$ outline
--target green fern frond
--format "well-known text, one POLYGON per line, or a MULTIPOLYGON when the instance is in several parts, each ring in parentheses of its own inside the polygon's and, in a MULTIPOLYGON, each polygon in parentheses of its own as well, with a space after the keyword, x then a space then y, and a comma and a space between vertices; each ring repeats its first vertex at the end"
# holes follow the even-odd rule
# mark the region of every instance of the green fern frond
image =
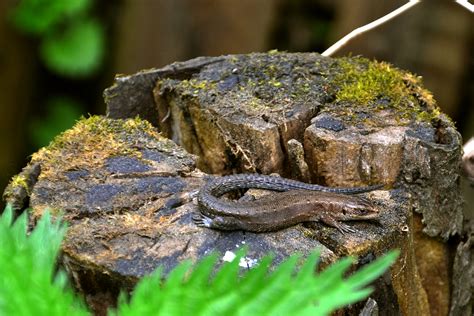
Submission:
POLYGON ((13 222, 13 209, 8 205, 0 217, 0 315, 89 315, 84 307, 76 300, 71 291, 67 286, 67 278, 63 272, 55 273, 55 263, 66 227, 59 220, 52 223, 48 212, 40 219, 31 234, 27 236, 27 218, 25 212, 13 222))
POLYGON ((359 270, 356 274, 352 275, 348 280, 353 288, 357 288, 365 286, 367 283, 372 281, 379 277, 395 260, 399 254, 399 250, 394 250, 389 253, 385 256, 378 260, 373 262, 369 265, 365 266, 359 270))
POLYGON ((162 274, 147 277, 141 282, 146 282, 146 287, 140 283, 133 294, 129 306, 122 300, 116 312, 117 315, 142 315, 146 313, 156 315, 280 315, 327 315, 338 308, 366 298, 373 290, 366 286, 383 273, 397 257, 397 252, 392 252, 368 265, 348 278, 343 278, 354 261, 351 257, 342 259, 319 274, 315 273, 319 256, 318 252, 314 251, 298 269, 299 255, 291 256, 270 273, 272 257, 268 256, 262 259, 259 265, 245 272, 239 266, 240 260, 246 253, 241 250, 233 261, 222 265, 212 278, 217 260, 216 254, 206 257, 191 271, 189 262, 182 263, 171 272, 164 284, 160 286, 162 274), (156 290, 155 295, 142 295, 149 285, 156 290), (154 306, 154 308, 143 309, 143 305, 154 306))
MULTIPOLYGON (((318 274, 316 273, 319 254, 316 250, 303 263, 300 255, 293 255, 272 270, 273 256, 265 256, 256 267, 247 270, 240 268, 241 262, 247 252, 242 248, 233 261, 224 263, 218 268, 218 255, 213 254, 204 258, 192 268, 190 260, 183 262, 170 272, 165 279, 163 268, 159 268, 152 274, 142 279, 137 285, 131 297, 121 293, 117 311, 109 311, 110 315, 290 315, 326 315, 341 307, 366 298, 373 291, 368 285, 383 273, 391 265, 398 255, 395 251, 367 265, 347 278, 344 277, 354 261, 350 258, 342 259, 318 274)), ((67 279, 64 273, 55 273, 55 262, 66 227, 58 220, 53 223, 47 211, 30 235, 27 235, 27 219, 25 214, 14 221, 11 207, 8 207, 0 217, 0 310, 0 315, 88 315, 87 311, 75 297, 67 286, 67 279)))
POLYGON ((213 280, 213 288, 216 293, 225 293, 228 288, 233 286, 237 286, 238 278, 240 270, 239 263, 240 263, 240 259, 244 257, 245 253, 245 249, 240 249, 236 254, 233 264, 224 264, 216 274, 213 280))

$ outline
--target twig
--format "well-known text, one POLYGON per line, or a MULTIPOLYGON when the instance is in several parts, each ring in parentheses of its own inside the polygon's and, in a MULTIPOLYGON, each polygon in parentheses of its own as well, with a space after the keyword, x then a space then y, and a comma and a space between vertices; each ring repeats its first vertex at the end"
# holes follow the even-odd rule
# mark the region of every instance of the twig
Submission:
POLYGON ((471 12, 474 12, 474 4, 469 3, 469 1, 467 0, 456 0, 455 2, 462 6, 471 12))
MULTIPOLYGON (((399 15, 408 10, 412 7, 422 1, 419 0, 410 0, 409 2, 395 10, 384 16, 370 23, 356 29, 351 32, 338 41, 320 55, 326 56, 330 56, 351 40, 356 37, 372 29, 377 27, 382 24, 399 15)), ((466 1, 458 0, 457 2, 461 1, 464 2, 466 1)))

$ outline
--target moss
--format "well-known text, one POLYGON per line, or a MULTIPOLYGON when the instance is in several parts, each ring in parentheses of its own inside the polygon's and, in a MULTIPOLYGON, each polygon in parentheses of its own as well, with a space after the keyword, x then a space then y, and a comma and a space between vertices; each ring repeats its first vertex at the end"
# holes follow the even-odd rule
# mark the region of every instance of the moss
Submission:
POLYGON ((156 138, 161 137, 150 123, 137 117, 137 118, 125 120, 114 120, 99 116, 93 116, 89 118, 81 118, 73 127, 57 136, 48 146, 41 149, 32 155, 32 162, 41 162, 42 168, 41 177, 48 177, 53 169, 55 173, 60 170, 78 170, 95 166, 100 167, 100 163, 108 157, 126 155, 141 158, 141 154, 138 150, 131 148, 128 139, 131 134, 140 133, 156 138))
POLYGON ((192 91, 193 94, 197 94, 202 90, 210 90, 215 89, 216 85, 216 83, 208 80, 190 79, 191 80, 184 80, 180 81, 177 87, 184 90, 188 90, 192 91))
POLYGON ((431 121, 439 117, 439 113, 432 96, 428 91, 422 88, 420 78, 384 62, 370 61, 364 58, 345 58, 337 59, 323 58, 318 55, 309 55, 287 54, 276 51, 272 51, 267 54, 241 55, 232 57, 218 68, 220 72, 212 71, 204 71, 188 80, 163 79, 163 87, 183 98, 196 98, 198 103, 221 108, 223 104, 227 107, 236 109, 230 114, 239 117, 244 114, 250 117, 260 117, 264 114, 269 122, 285 120, 286 110, 295 104, 302 104, 310 108, 317 106, 322 110, 338 113, 342 119, 351 123, 378 126, 394 124, 408 124, 414 121, 431 121))
POLYGON ((361 63, 352 63, 345 59, 341 59, 339 65, 342 67, 341 74, 335 79, 342 82, 341 88, 336 95, 336 101, 353 101, 362 104, 367 104, 382 96, 389 98, 394 105, 399 104, 403 98, 409 95, 409 91, 403 81, 403 77, 400 71, 384 62, 369 62, 363 59, 361 63))
POLYGON ((184 99, 189 97, 196 98, 198 103, 221 106, 224 99, 226 104, 237 109, 233 115, 238 116, 244 113, 250 117, 271 116, 273 121, 278 120, 283 120, 286 112, 293 103, 303 103, 310 107, 315 106, 307 101, 309 100, 320 99, 321 92, 320 87, 321 78, 313 75, 321 69, 313 69, 314 58, 322 58, 317 55, 310 57, 303 55, 282 53, 275 50, 265 54, 240 55, 231 57, 224 63, 218 67, 219 71, 204 71, 189 80, 164 79, 158 83, 164 93, 171 93, 184 99))
POLYGON ((21 187, 27 190, 28 193, 28 189, 29 190, 27 178, 22 174, 18 174, 14 176, 13 176, 8 187, 14 188, 17 187, 21 187))
POLYGON ((345 118, 352 119, 359 117, 355 113, 362 111, 373 111, 390 110, 397 119, 400 124, 407 123, 414 120, 429 122, 439 117, 440 111, 435 102, 431 93, 422 87, 421 82, 421 78, 410 73, 399 69, 385 62, 370 61, 364 58, 341 58, 336 63, 340 68, 339 74, 335 76, 333 83, 336 85, 335 103, 349 103, 352 108, 345 118))

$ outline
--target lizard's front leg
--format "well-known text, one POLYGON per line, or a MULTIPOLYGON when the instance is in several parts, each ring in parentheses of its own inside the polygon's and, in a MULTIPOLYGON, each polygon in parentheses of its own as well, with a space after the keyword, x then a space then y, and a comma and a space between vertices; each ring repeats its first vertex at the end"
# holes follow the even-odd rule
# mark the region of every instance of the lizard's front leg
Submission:
POLYGON ((351 233, 355 232, 357 231, 347 225, 338 221, 337 219, 332 216, 327 215, 323 215, 323 216, 318 217, 318 220, 324 223, 329 226, 336 228, 343 234, 350 232, 351 233))
POLYGON ((197 226, 204 227, 221 230, 236 230, 240 229, 241 225, 240 221, 234 217, 230 216, 221 216, 217 215, 213 217, 208 216, 201 213, 195 213, 192 218, 194 222, 197 226))

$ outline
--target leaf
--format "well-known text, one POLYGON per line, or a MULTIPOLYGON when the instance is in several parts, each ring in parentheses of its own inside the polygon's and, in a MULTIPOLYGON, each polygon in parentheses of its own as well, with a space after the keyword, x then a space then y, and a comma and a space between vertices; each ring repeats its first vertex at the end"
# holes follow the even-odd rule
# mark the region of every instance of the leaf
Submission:
POLYGON ((27 236, 27 217, 25 212, 12 222, 13 210, 9 204, 0 218, 0 315, 67 315, 71 316, 78 315, 89 315, 79 300, 75 298, 71 289, 67 287, 65 272, 56 272, 56 260, 66 227, 59 219, 52 223, 48 210, 37 223, 31 234, 27 236))
POLYGON ((369 284, 385 272, 388 268, 394 262, 398 255, 398 251, 390 251, 384 256, 365 266, 351 275, 350 277, 344 280, 341 279, 338 281, 334 279, 335 275, 329 278, 327 275, 332 274, 338 269, 342 279, 342 276, 346 269, 342 269, 342 265, 340 263, 346 261, 343 259, 321 273, 320 278, 324 279, 325 283, 329 279, 333 279, 332 284, 328 287, 326 287, 325 291, 320 297, 321 301, 327 302, 327 304, 320 304, 319 309, 323 314, 327 314, 337 309, 347 305, 352 304, 368 297, 372 291, 371 287, 367 287, 369 284), (336 265, 336 269, 332 268, 336 265))
POLYGON ((185 272, 189 272, 187 264, 182 264, 169 273, 169 280, 157 290, 158 283, 148 283, 156 290, 156 295, 141 297, 144 290, 143 281, 139 283, 128 307, 122 298, 119 305, 119 315, 142 315, 146 314, 163 315, 326 315, 341 307, 366 298, 371 292, 367 285, 386 270, 396 257, 397 253, 392 253, 370 264, 345 280, 344 276, 354 259, 346 258, 335 263, 318 275, 314 271, 320 254, 316 251, 308 257, 297 273, 294 271, 299 258, 298 254, 291 256, 271 273, 269 272, 270 256, 264 257, 259 264, 248 272, 239 268, 239 261, 246 253, 241 251, 232 262, 224 263, 217 272, 215 278, 211 278, 217 258, 215 254, 202 260, 188 276, 184 278, 185 272), (137 295, 141 300, 134 299, 137 295))
POLYGON ((163 299, 161 285, 161 281, 163 277, 163 267, 158 267, 151 275, 143 277, 137 285, 136 285, 129 303, 127 303, 128 294, 121 293, 119 297, 117 312, 108 312, 112 315, 147 315, 151 313, 151 311, 157 311, 162 303, 163 299))
POLYGON ((46 35, 41 45, 41 56, 47 67, 52 71, 64 76, 75 78, 89 76, 95 73, 99 68, 104 55, 105 43, 104 31, 102 25, 91 19, 90 20, 80 21, 70 25, 62 33, 54 32, 46 35))
POLYGON ((217 293, 224 293, 228 290, 226 289, 237 286, 239 274, 241 268, 239 266, 240 258, 243 258, 246 252, 246 249, 241 249, 236 253, 236 257, 232 260, 234 261, 224 263, 220 269, 217 272, 215 276, 212 281, 214 289, 217 293))
POLYGON ((399 250, 393 250, 386 254, 386 255, 370 264, 363 267, 357 273, 353 275, 347 280, 350 285, 354 288, 361 287, 374 280, 386 271, 395 261, 399 254, 399 250))
POLYGON ((281 300, 289 290, 290 292, 292 287, 288 286, 292 283, 293 274, 296 264, 300 256, 298 255, 292 255, 279 265, 277 267, 273 273, 261 280, 262 284, 264 280, 264 286, 261 284, 251 292, 247 294, 251 299, 246 302, 239 312, 240 315, 256 314, 260 314, 272 308, 274 302, 281 300))
MULTIPOLYGON (((383 273, 393 262, 399 253, 393 252, 369 264, 349 277, 343 278, 352 262, 351 258, 342 259, 319 274, 314 272, 320 254, 316 252, 310 255, 302 265, 298 265, 300 255, 292 255, 270 273, 271 256, 264 257, 256 267, 249 271, 239 268, 239 261, 245 254, 245 250, 241 250, 233 261, 225 263, 218 269, 217 268, 217 254, 205 258, 197 264, 195 269, 191 270, 189 261, 183 262, 169 273, 166 281, 162 282, 164 269, 159 268, 149 276, 143 278, 137 285, 129 301, 124 293, 120 295, 117 311, 110 311, 108 315, 291 315, 327 315, 341 307, 366 298, 371 292, 369 284, 383 273), (211 277, 216 269, 215 278, 211 277)), ((67 286, 67 279, 64 272, 55 273, 55 262, 66 227, 59 219, 52 223, 48 212, 40 219, 32 233, 27 237, 26 232, 27 221, 25 213, 13 222, 12 210, 8 205, 0 220, 0 315, 87 315, 87 311, 75 297, 67 286)))
POLYGON ((188 280, 188 285, 191 286, 202 287, 208 285, 210 281, 210 275, 218 259, 218 256, 215 252, 203 258, 194 268, 192 274, 188 280))
POLYGON ((38 35, 46 33, 59 23, 70 17, 78 15, 86 11, 91 6, 91 0, 21 0, 11 13, 11 19, 16 27, 26 33, 38 35))

